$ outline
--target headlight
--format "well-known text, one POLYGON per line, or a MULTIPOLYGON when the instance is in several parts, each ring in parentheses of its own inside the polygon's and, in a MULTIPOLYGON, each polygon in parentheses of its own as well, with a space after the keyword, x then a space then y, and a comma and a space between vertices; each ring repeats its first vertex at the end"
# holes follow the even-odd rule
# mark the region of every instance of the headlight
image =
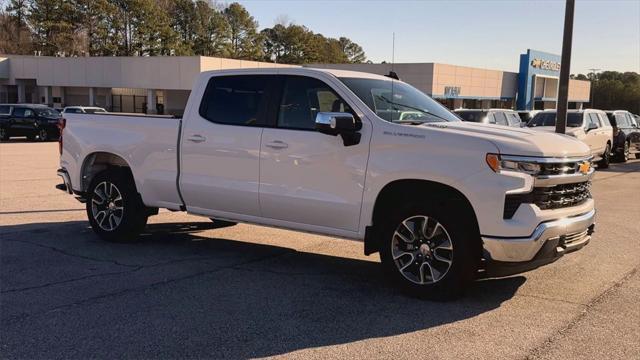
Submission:
POLYGON ((500 159, 500 155, 496 154, 486 154, 486 161, 489 166, 494 172, 499 173, 502 171, 511 171, 525 173, 534 176, 540 173, 542 169, 541 168, 540 164, 532 162, 521 161, 507 160, 500 159))

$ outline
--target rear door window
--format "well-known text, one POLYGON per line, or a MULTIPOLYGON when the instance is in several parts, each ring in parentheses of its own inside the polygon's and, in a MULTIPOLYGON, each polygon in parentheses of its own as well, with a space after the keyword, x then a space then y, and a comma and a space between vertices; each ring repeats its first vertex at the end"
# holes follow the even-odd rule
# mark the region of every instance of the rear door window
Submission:
POLYGON ((199 111, 202 117, 213 122, 223 124, 249 126, 264 126, 266 122, 266 113, 268 102, 268 94, 276 75, 239 75, 237 76, 228 76, 214 77, 209 81, 202 100, 199 111))
POLYGON ((24 108, 15 108, 14 111, 13 116, 21 118, 24 117, 25 113, 25 110, 28 110, 24 108))
POLYGON ((11 113, 11 106, 1 105, 0 106, 0 115, 10 115, 11 113))
POLYGON ((605 114, 598 114, 599 118, 600 118, 601 126, 604 127, 611 126, 611 124, 608 118, 605 114))
POLYGON ((616 114, 615 115, 615 123, 617 127, 623 128, 628 126, 626 116, 626 114, 622 113, 618 113, 616 114))

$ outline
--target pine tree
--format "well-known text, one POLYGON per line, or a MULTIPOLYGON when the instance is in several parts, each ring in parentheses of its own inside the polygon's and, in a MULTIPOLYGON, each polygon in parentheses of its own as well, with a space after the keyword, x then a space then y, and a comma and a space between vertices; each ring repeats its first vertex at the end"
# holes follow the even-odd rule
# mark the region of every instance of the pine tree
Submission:
POLYGON ((257 21, 253 18, 243 6, 237 3, 231 3, 223 12, 230 29, 230 56, 237 59, 260 60, 263 56, 263 51, 262 47, 263 39, 262 34, 257 32, 258 25, 257 21))

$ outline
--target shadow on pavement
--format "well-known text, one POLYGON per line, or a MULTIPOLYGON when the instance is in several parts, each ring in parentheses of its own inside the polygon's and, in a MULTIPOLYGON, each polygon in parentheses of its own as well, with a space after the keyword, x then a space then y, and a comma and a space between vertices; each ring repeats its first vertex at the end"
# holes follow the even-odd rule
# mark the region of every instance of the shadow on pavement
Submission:
POLYGON ((203 357, 212 358, 244 358, 285 354, 293 351, 408 333, 468 319, 500 307, 503 302, 511 298, 525 281, 524 276, 476 281, 465 298, 445 303, 424 301, 404 296, 382 280, 379 263, 299 251, 289 248, 253 243, 251 239, 234 240, 206 237, 201 233, 217 226, 210 222, 150 224, 140 242, 132 244, 112 244, 101 241, 87 227, 87 222, 20 225, 0 227, 0 245, 2 306, 1 315, 3 334, 1 341, 3 357, 51 358, 122 357, 149 358, 203 357))

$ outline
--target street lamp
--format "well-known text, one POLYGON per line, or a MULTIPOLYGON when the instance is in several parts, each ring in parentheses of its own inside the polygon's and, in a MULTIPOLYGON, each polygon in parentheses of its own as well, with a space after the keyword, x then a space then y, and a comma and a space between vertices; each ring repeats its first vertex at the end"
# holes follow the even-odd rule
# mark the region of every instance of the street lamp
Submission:
POLYGON ((594 101, 594 97, 593 84, 597 77, 597 72, 601 70, 600 68, 592 68, 587 70, 594 74, 593 78, 591 79, 590 80, 590 100, 591 108, 595 108, 594 101))

